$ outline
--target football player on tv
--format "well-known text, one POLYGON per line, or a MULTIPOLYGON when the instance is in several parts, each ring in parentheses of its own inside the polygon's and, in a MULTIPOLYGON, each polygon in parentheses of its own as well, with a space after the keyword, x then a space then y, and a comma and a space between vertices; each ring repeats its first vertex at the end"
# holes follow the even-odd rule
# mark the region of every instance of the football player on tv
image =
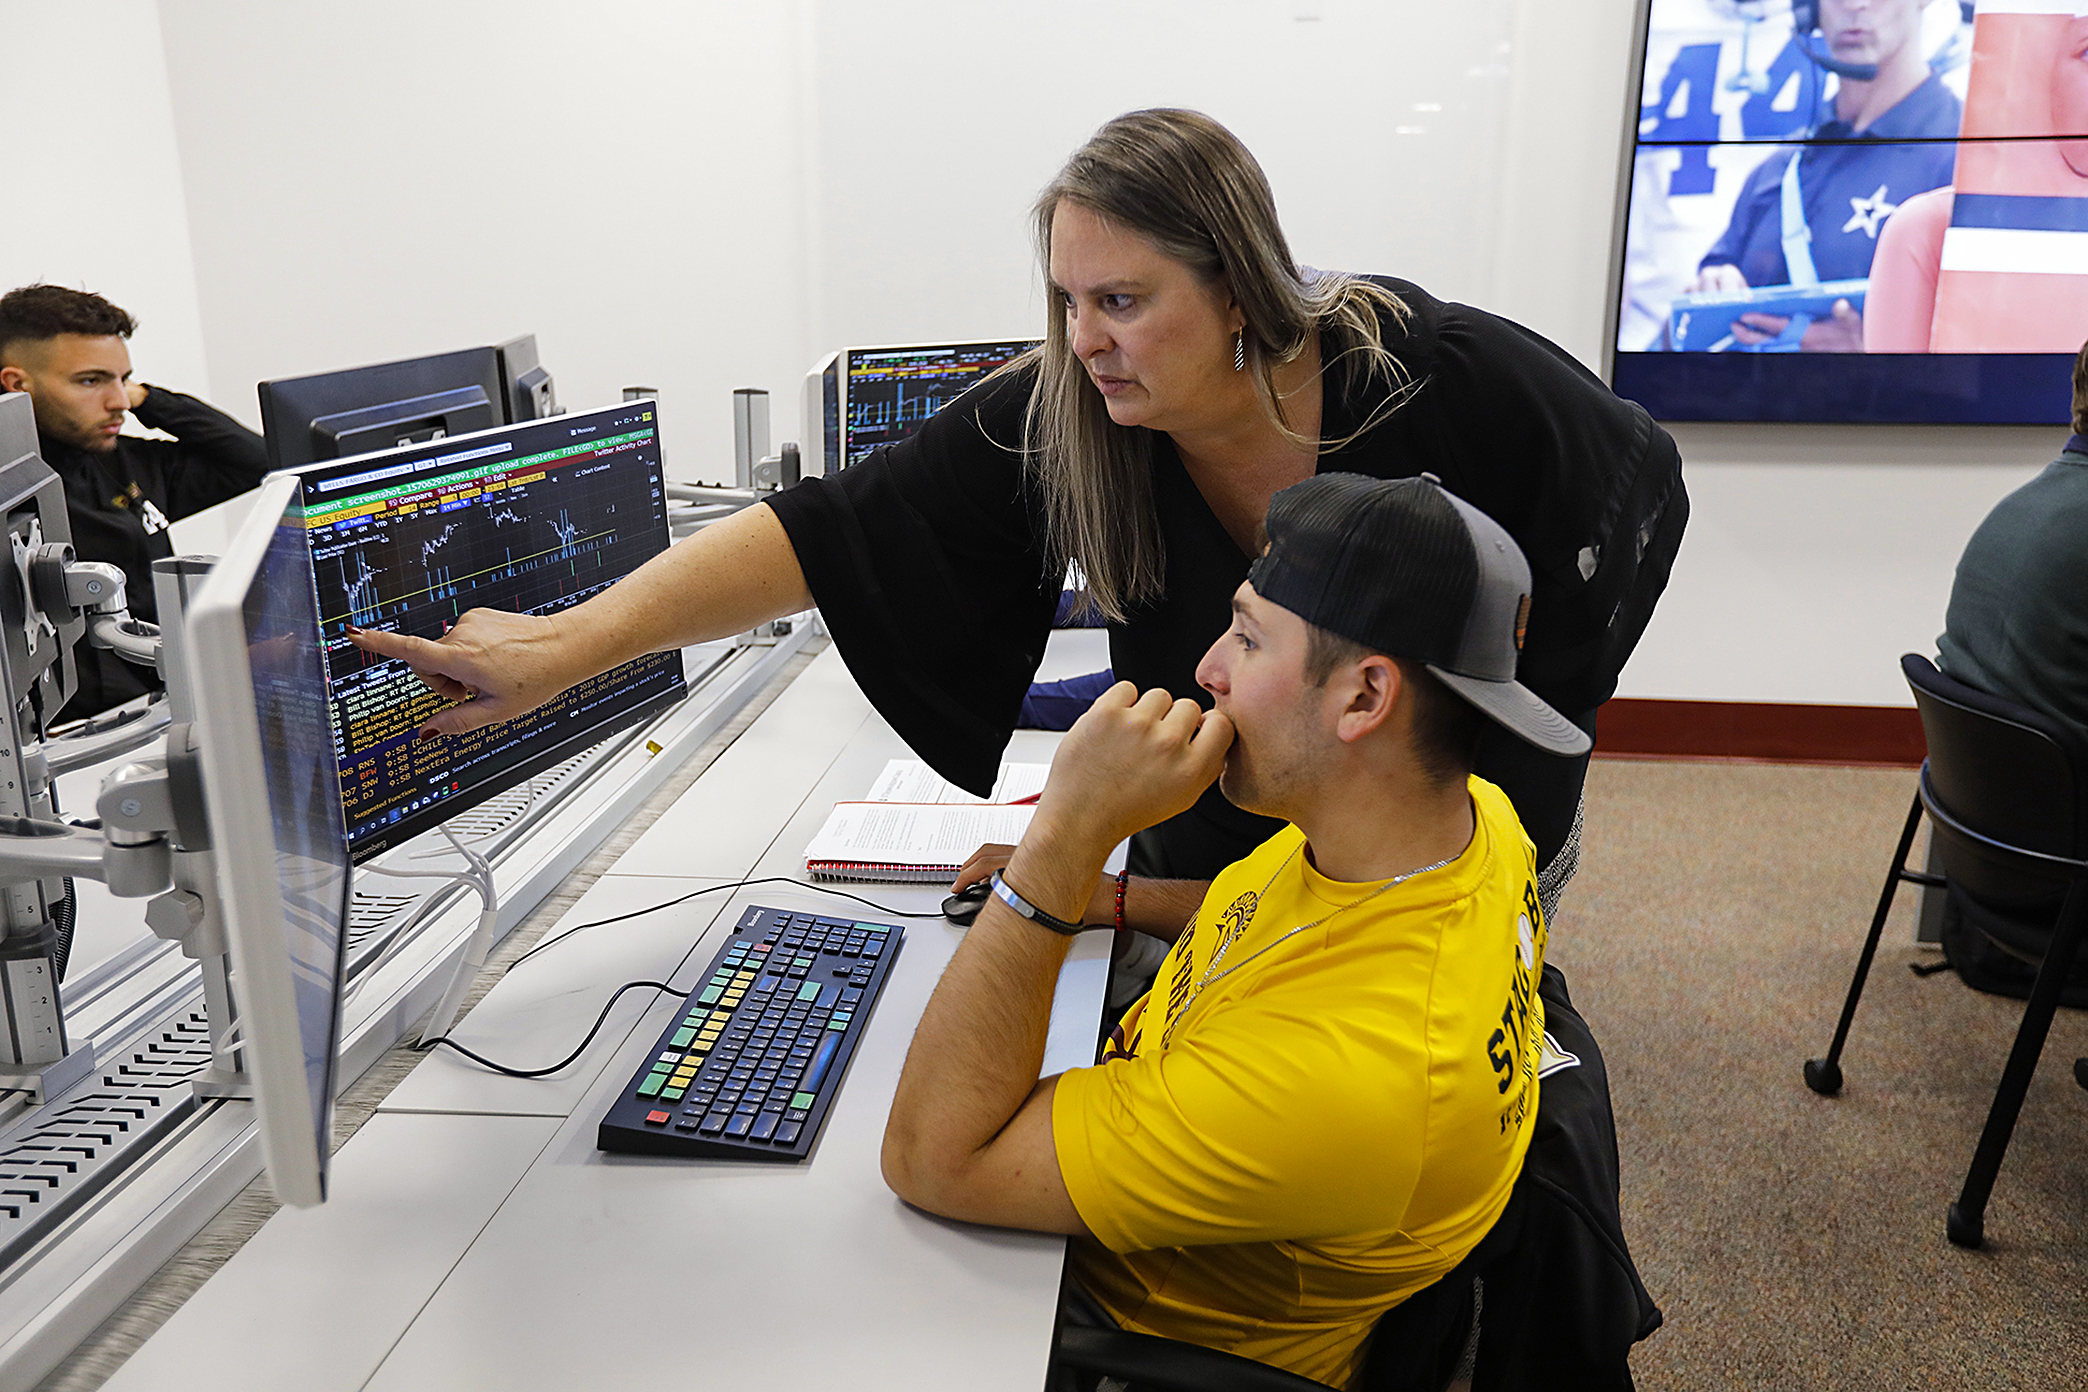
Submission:
MULTIPOLYGON (((1953 141, 1961 125, 1961 103, 1931 69, 1920 44, 1923 14, 1932 0, 1799 0, 1793 5, 1794 39, 1809 56, 1839 77, 1830 118, 1818 124, 1804 142, 1767 158, 1749 174, 1724 233, 1703 258, 1688 293, 1729 292, 1788 285, 1796 291, 1828 281, 1867 279, 1881 226, 1906 198, 1949 183, 1955 155, 1953 141)), ((1751 310, 1732 321, 1733 348, 1862 352, 1862 310, 1844 297, 1824 316, 1751 310)))

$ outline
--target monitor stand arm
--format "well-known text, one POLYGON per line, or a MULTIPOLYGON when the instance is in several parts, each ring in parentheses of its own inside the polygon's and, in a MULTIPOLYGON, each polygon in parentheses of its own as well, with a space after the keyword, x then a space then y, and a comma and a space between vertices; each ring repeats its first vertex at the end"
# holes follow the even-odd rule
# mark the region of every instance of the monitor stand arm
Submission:
POLYGON ((153 661, 167 676, 170 724, 135 722, 149 728, 95 743, 97 758, 113 757, 165 730, 165 753, 119 765, 104 778, 96 803, 98 825, 78 826, 56 819, 51 798, 52 773, 77 765, 65 739, 39 745, 21 717, 0 724, 0 737, 10 741, 0 771, 22 775, 17 796, 30 815, 0 815, 0 1088, 21 1088, 36 1106, 94 1068, 93 1047, 67 1041, 57 977, 51 906, 62 902, 66 877, 101 880, 118 897, 150 899, 144 918, 157 936, 180 943, 184 954, 199 962, 214 1042, 213 1065, 196 1084, 207 1096, 237 1092, 242 1082, 239 1052, 228 1042, 235 1013, 192 721, 194 708, 179 634, 187 599, 209 569, 209 558, 177 557, 154 562, 154 584, 161 611, 175 619, 168 633, 144 636, 129 620, 120 570, 72 560, 69 546, 32 550, 26 566, 32 625, 51 613, 75 632, 82 617, 98 646, 117 646, 104 637, 150 641, 153 661))
MULTIPOLYGON (((174 812, 176 777, 170 776, 167 758, 123 764, 106 778, 97 804, 102 826, 95 828, 31 817, 0 817, 0 889, 12 924, 0 962, 5 988, 0 990, 12 1059, 0 1063, 0 1087, 25 1090, 36 1106, 93 1068, 92 1047, 68 1048, 51 949, 54 930, 44 906, 59 899, 64 878, 101 880, 119 897, 167 897, 172 890, 176 827, 191 820, 174 812), (44 921, 24 923, 32 912, 44 921)), ((186 780, 200 787, 192 772, 186 780)))

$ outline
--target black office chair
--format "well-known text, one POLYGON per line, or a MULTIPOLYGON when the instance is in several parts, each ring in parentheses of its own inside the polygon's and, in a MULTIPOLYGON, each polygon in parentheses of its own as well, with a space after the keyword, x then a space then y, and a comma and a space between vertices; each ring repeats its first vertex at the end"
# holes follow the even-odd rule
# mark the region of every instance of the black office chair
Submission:
MULTIPOLYGON (((1546 965, 1539 982, 1548 1033, 1577 1064, 1556 1069, 1541 1081, 1538 1116, 1522 1174, 1500 1219, 1459 1266, 1379 1319, 1355 1386, 1361 1392, 1442 1392, 1471 1353, 1473 1392, 1528 1392, 1571 1386, 1585 1392, 1629 1392, 1628 1351, 1660 1326, 1662 1317, 1639 1278, 1623 1238, 1618 1206, 1619 1166, 1605 1063, 1557 968, 1546 965)), ((1235 1355, 1162 1337, 1062 1324, 1055 1343, 1055 1367, 1115 1377, 1139 1392, 1313 1392, 1324 1384, 1235 1355)))
POLYGON ((1906 870, 1906 859, 1919 818, 1926 811, 1946 880, 1978 900, 2005 907, 2048 902, 2057 887, 2065 896, 1960 1196, 1948 1210, 1947 1235, 1958 1246, 1977 1248, 1983 1243, 1984 1209, 2088 922, 2088 764, 2063 728, 2041 714, 1981 692, 1942 674, 1924 657, 1910 653, 1901 658, 1922 722, 1929 754, 1827 1056, 1805 1063, 1804 1080, 1817 1093, 1833 1097, 1843 1084, 1839 1062, 1897 885, 1903 880, 1936 885, 1938 879, 1906 870))

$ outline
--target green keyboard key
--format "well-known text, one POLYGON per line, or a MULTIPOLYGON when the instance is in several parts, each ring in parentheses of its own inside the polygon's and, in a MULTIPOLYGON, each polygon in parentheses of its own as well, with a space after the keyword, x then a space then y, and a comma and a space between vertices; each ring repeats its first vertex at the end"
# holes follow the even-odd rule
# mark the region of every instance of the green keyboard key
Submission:
POLYGON ((666 1079, 667 1075, 663 1073, 655 1073, 647 1076, 639 1085, 636 1091, 639 1097, 651 1097, 657 1095, 666 1079))
POLYGON ((795 1110, 807 1110, 814 1104, 816 1097, 814 1093, 801 1091, 795 1094, 791 1100, 790 1107, 795 1110))
POLYGON ((697 1030, 693 1027, 685 1026, 674 1033, 670 1040, 670 1044, 676 1048, 685 1048, 694 1040, 697 1030))
POLYGON ((715 1005, 722 995, 723 987, 718 984, 711 984, 704 989, 698 998, 700 1003, 706 1006, 715 1005))
POLYGON ((801 1002, 808 1002, 816 999, 821 990, 821 982, 806 981, 800 988, 797 994, 797 999, 801 1002))
POLYGON ((660 1099, 664 1101, 673 1102, 679 1101, 684 1097, 686 1089, 682 1088, 668 1088, 660 1093, 660 1099))

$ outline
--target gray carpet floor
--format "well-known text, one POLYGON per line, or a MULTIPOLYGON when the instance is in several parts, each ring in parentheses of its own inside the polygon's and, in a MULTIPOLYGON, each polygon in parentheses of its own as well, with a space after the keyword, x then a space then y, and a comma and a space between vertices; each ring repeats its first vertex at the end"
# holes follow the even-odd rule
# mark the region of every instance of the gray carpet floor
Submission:
POLYGON ((1598 761, 1589 776, 1585 859, 1553 926, 1549 959, 1561 967, 1608 1060, 1618 1124, 1626 1233, 1667 1324, 1633 1354, 1641 1389, 2088 1389, 2088 1095, 2072 1080, 2071 1061, 2088 1052, 2088 1015, 2061 1009, 1987 1211, 1987 1248, 1969 1253, 1945 1241, 1944 1211, 1956 1196, 2022 1011, 2021 1001, 1971 991, 1951 972, 1918 979, 1907 966, 1938 954, 1914 943, 1917 888, 1903 885, 1845 1054, 1840 1098, 1817 1097, 1801 1082, 1802 1061, 1824 1053, 1913 788, 1913 771, 1598 761))

